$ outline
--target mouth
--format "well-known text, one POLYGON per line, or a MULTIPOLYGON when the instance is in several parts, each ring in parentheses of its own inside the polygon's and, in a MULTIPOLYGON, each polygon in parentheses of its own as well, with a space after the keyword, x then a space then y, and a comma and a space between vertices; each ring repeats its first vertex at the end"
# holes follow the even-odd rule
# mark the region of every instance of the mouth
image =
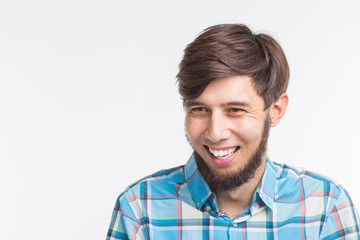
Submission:
POLYGON ((204 145, 207 150, 216 158, 220 160, 223 160, 228 158, 234 155, 236 151, 237 151, 241 148, 239 146, 235 147, 225 148, 219 149, 215 149, 208 146, 204 145))

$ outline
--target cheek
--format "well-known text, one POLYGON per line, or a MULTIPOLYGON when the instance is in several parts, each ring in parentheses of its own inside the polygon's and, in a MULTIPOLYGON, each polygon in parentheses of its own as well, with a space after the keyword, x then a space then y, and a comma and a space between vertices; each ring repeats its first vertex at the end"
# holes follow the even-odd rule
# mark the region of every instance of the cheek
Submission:
POLYGON ((204 124, 200 121, 197 119, 190 118, 186 118, 185 121, 185 131, 187 136, 191 142, 195 141, 199 139, 203 131, 204 124))
POLYGON ((260 125, 255 123, 254 121, 242 121, 237 124, 237 133, 245 144, 249 144, 254 143, 260 141, 261 135, 262 137, 263 126, 260 125))

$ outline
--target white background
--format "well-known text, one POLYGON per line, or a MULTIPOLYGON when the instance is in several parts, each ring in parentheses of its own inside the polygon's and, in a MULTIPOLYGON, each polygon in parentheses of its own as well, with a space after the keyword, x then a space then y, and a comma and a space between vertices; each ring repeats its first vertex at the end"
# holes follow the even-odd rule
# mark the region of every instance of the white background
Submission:
POLYGON ((0 0, 0 239, 105 239, 116 198, 130 183, 157 170, 185 164, 191 152, 184 135, 183 112, 175 77, 184 48, 205 28, 218 23, 246 23, 255 31, 264 31, 277 38, 285 50, 291 69, 291 81, 288 91, 290 102, 287 113, 280 125, 272 130, 269 145, 269 155, 275 161, 302 167, 331 177, 348 189, 356 205, 360 206, 359 176, 360 146, 359 74, 360 60, 360 9, 358 1, 187 1, 65 0, 60 1, 34 0, 0 0))

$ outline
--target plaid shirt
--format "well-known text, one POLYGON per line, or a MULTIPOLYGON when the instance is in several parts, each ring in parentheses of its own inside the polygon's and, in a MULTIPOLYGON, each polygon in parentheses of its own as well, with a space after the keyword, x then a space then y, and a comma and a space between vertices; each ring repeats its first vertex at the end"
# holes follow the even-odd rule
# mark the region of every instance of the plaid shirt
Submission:
POLYGON ((108 240, 119 239, 145 239, 166 240, 185 239, 189 240, 204 239, 287 239, 360 239, 359 227, 359 216, 346 190, 341 186, 328 179, 316 174, 275 163, 267 159, 266 168, 262 179, 254 194, 252 202, 250 206, 233 219, 220 211, 217 202, 215 195, 203 179, 198 168, 193 154, 186 165, 167 170, 163 170, 141 180, 131 186, 119 196, 116 203, 107 237, 108 240))

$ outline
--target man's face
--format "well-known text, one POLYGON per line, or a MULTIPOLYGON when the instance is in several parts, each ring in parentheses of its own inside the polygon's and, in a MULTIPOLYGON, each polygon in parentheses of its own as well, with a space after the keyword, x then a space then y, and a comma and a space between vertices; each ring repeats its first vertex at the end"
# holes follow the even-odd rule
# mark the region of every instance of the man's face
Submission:
POLYGON ((228 77, 211 82, 204 91, 197 99, 186 101, 186 114, 185 127, 187 136, 195 152, 200 171, 205 179, 213 190, 230 190, 246 182, 253 177, 257 169, 265 160, 265 154, 270 122, 268 111, 264 111, 264 101, 256 92, 251 81, 250 77, 241 75, 228 77))

